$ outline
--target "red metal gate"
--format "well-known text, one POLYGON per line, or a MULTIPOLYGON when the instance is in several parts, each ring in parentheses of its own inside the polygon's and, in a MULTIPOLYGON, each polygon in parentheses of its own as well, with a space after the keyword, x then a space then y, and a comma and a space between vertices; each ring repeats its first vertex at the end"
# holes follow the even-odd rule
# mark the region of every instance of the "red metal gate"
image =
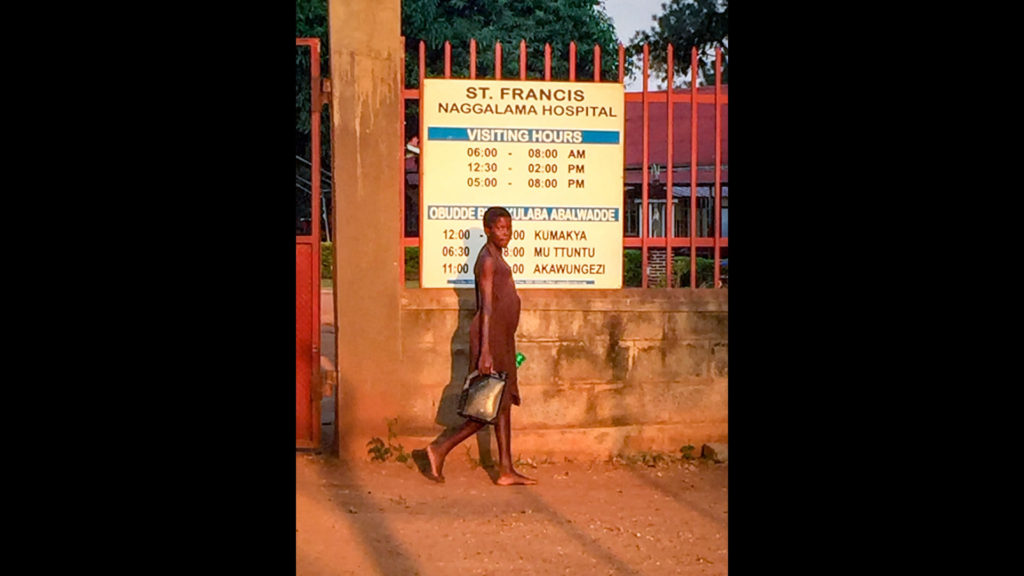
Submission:
MULTIPOLYGON (((668 285, 673 276, 671 252, 683 249, 691 256, 699 256, 698 250, 710 250, 714 262, 712 287, 723 287, 721 265, 728 254, 728 235, 724 226, 723 198, 728 198, 728 85, 721 82, 722 50, 716 46, 714 85, 701 87, 698 82, 698 48, 690 47, 690 89, 673 88, 654 91, 648 90, 650 47, 643 44, 642 92, 625 92, 624 182, 640 189, 637 214, 640 230, 624 234, 623 248, 641 250, 642 288, 651 287, 651 253, 660 252, 664 268, 663 282, 668 285), (688 181, 689 185, 683 197, 689 205, 679 213, 689 214, 688 225, 681 225, 678 234, 670 224, 659 234, 653 232, 649 223, 656 202, 662 204, 666 212, 664 221, 674 223, 675 183, 688 181), (700 232, 698 226, 698 186, 708 188, 714 229, 700 232), (665 170, 662 197, 653 192, 650 176, 657 167, 665 170), (684 130, 674 130, 674 118, 678 114, 684 130)), ((421 165, 418 159, 398 157, 402 170, 402 212, 401 243, 406 248, 420 246, 418 227, 423 215, 406 212, 407 186, 422 183, 421 165), (407 225, 409 216, 418 224, 407 225)), ((419 41, 419 86, 403 88, 403 103, 419 103, 426 74, 426 43, 419 41)), ((470 79, 477 79, 477 41, 471 37, 468 48, 470 79)), ((527 80, 527 45, 524 39, 519 43, 519 80, 527 80)), ((577 45, 569 42, 569 82, 581 81, 576 76, 577 45)), ((550 44, 544 44, 544 81, 552 81, 552 50, 550 44)), ((503 47, 496 41, 494 49, 494 79, 501 80, 503 47)), ((674 48, 669 43, 666 56, 667 86, 673 86, 674 48)), ((594 82, 601 82, 601 48, 593 46, 594 82)), ((452 46, 444 41, 444 78, 451 78, 452 46)), ((618 44, 618 83, 625 80, 625 46, 618 44)), ((698 290, 697 258, 690 257, 689 288, 698 290)), ((417 203, 421 208, 422 189, 417 203)), ((407 141, 403 124, 403 142, 407 141)))
POLYGON ((296 230, 296 448, 319 448, 320 442, 320 245, 320 112, 322 104, 320 68, 320 43, 318 38, 296 38, 296 46, 306 46, 310 47, 311 105, 311 188, 310 225, 308 230, 296 230))

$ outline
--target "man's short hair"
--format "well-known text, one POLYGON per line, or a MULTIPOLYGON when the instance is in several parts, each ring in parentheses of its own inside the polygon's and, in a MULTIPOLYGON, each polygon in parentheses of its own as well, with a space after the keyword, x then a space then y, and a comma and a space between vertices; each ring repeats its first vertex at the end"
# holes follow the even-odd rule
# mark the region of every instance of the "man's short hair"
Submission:
POLYGON ((503 217, 511 219, 511 215, 505 208, 498 206, 487 208, 483 216, 483 223, 486 228, 492 228, 497 219, 503 217))

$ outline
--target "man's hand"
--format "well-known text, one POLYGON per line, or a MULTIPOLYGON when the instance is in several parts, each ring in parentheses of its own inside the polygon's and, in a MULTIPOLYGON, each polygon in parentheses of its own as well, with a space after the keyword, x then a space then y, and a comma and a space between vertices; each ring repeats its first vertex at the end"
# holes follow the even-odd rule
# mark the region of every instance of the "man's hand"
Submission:
POLYGON ((478 361, 477 369, 482 374, 491 374, 493 369, 493 358, 489 350, 486 349, 481 351, 480 357, 478 361))

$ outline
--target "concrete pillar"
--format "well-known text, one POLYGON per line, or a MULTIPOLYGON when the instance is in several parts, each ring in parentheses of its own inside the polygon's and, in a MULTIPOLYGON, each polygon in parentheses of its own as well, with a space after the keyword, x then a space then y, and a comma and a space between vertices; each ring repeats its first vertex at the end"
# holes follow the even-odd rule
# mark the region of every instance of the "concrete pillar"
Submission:
POLYGON ((366 442, 374 436, 386 438, 385 418, 396 416, 402 399, 395 385, 401 361, 400 306, 400 266, 404 266, 400 236, 400 185, 403 145, 400 132, 403 116, 400 81, 402 56, 400 0, 328 0, 330 50, 332 170, 334 186, 335 251, 336 283, 334 291, 337 314, 336 344, 338 376, 337 415, 339 457, 366 457, 366 442))

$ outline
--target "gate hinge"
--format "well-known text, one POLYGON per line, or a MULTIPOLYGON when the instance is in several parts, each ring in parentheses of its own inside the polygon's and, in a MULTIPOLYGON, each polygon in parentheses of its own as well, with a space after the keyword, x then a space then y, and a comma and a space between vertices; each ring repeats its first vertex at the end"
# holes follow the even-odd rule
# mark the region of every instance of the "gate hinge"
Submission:
POLYGON ((331 81, 329 77, 325 77, 321 79, 321 98, 323 102, 329 102, 330 98, 331 90, 331 81))

